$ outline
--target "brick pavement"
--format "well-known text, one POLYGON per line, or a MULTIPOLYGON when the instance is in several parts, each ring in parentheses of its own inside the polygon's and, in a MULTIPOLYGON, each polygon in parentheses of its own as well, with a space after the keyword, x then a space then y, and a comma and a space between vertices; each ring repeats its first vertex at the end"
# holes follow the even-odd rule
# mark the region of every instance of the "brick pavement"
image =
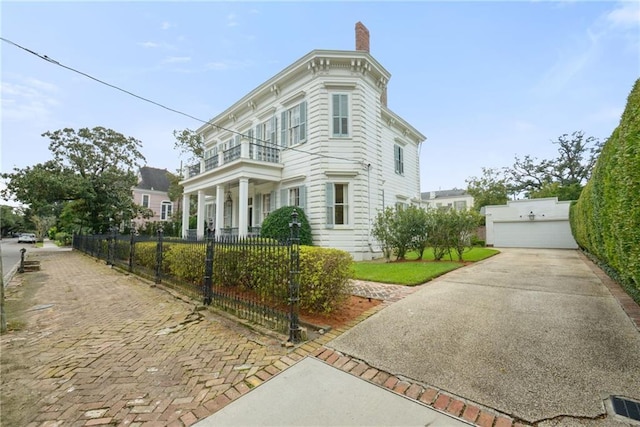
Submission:
POLYGON ((300 353, 287 353, 277 338, 261 335, 206 311, 194 311, 194 306, 133 276, 126 275, 77 252, 33 255, 41 260, 42 271, 16 276, 8 292, 20 292, 21 287, 38 286, 30 309, 25 314, 26 328, 1 336, 2 362, 2 408, 21 400, 27 405, 22 414, 1 413, 2 425, 53 426, 127 425, 132 426, 180 426, 193 424, 302 358, 300 353))
POLYGON ((351 280, 351 293, 360 297, 376 299, 391 303, 399 300, 411 294, 419 289, 419 286, 407 286, 381 283, 358 280, 351 280))

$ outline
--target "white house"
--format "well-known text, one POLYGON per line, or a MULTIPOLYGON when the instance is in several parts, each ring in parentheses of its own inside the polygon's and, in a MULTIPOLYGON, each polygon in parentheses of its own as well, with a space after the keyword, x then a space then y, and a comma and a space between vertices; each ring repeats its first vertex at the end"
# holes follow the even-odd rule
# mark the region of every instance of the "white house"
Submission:
POLYGON ((510 201, 505 205, 486 206, 482 209, 486 218, 486 245, 501 247, 548 248, 561 248, 574 249, 578 247, 572 235, 569 220, 570 201, 558 201, 556 196, 552 198, 529 199, 510 201))
MULTIPOLYGON (((338 248, 350 252, 356 260, 370 259, 378 253, 370 235, 371 223, 377 212, 386 206, 420 204, 420 190, 418 148, 426 137, 386 106, 386 88, 391 74, 369 54, 369 31, 360 23, 356 23, 356 51, 313 50, 246 95, 196 131, 204 138, 206 153, 200 163, 189 167, 186 177, 181 183, 184 187, 183 205, 187 208, 191 194, 197 196, 198 214, 197 236, 204 236, 207 219, 212 218, 217 233, 230 233, 244 236, 256 231, 270 212, 284 205, 294 205, 303 208, 309 220, 315 245, 338 248)), ((183 210, 183 235, 187 235, 188 211, 183 210)))
POLYGON ((454 189, 448 190, 444 190, 424 192, 421 193, 422 203, 423 201, 423 207, 438 208, 461 210, 469 209, 473 207, 474 199, 465 189, 454 189))

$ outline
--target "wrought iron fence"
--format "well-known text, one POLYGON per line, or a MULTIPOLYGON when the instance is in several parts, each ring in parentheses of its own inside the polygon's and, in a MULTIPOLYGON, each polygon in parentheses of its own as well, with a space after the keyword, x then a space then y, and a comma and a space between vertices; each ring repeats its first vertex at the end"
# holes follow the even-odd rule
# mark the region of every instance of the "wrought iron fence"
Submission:
POLYGON ((160 230, 155 238, 150 236, 120 235, 114 230, 110 233, 95 235, 73 235, 73 248, 153 281, 172 288, 193 298, 202 298, 203 304, 210 304, 243 318, 281 332, 288 333, 290 341, 297 342, 301 339, 298 318, 299 249, 297 213, 293 212, 291 226, 291 238, 285 242, 255 237, 242 237, 227 235, 217 236, 212 228, 208 228, 206 239, 197 241, 171 238, 165 238, 160 230))

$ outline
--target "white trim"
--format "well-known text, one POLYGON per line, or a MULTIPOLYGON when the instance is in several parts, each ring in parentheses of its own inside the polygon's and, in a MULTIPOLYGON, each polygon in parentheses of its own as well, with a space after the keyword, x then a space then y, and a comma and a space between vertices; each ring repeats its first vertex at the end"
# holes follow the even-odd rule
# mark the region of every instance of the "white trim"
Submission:
POLYGON ((327 89, 349 90, 353 90, 357 88, 357 83, 355 82, 337 82, 325 81, 323 86, 327 89))
POLYGON ((344 177, 348 178, 351 177, 355 177, 359 175, 359 171, 343 171, 331 170, 328 170, 324 171, 325 176, 330 177, 344 177))
POLYGON ((286 108, 289 109, 288 107, 303 99, 306 95, 306 93, 304 90, 300 90, 300 91, 287 98, 287 99, 281 102, 281 105, 286 108))

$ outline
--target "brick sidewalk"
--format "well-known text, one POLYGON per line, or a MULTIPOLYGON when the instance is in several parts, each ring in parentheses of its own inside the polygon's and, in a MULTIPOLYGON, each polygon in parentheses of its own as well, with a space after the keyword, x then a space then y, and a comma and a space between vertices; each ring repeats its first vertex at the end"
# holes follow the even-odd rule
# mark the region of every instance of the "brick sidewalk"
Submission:
POLYGON ((0 343, 2 351, 2 425, 52 426, 141 425, 183 426, 193 424, 302 358, 302 352, 287 354, 277 338, 267 338, 206 311, 198 312, 189 304, 146 282, 113 270, 103 263, 75 252, 37 254, 43 271, 16 276, 8 290, 14 294, 29 286, 39 286, 25 317, 26 328, 2 336, 0 343), (16 401, 22 401, 27 410, 20 414, 4 412, 16 401))

